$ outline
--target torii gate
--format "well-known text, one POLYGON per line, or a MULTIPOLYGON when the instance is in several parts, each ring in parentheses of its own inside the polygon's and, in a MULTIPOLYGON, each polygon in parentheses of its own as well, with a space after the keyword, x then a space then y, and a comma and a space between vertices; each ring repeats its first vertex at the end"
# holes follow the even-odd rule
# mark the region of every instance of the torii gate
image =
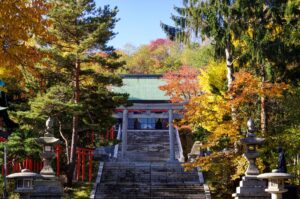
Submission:
POLYGON ((124 107, 124 106, 118 108, 117 110, 122 111, 122 113, 116 113, 112 116, 115 118, 122 118, 122 143, 121 154, 122 158, 126 156, 127 148, 128 126, 128 119, 131 118, 168 118, 169 124, 169 145, 170 149, 169 160, 171 161, 175 161, 175 139, 173 129, 174 129, 173 124, 173 119, 182 118, 182 115, 178 113, 174 113, 173 110, 178 111, 183 109, 184 107, 184 103, 155 103, 151 104, 141 103, 134 103, 133 106, 128 107, 124 107), (142 111, 147 111, 140 114, 134 114, 134 112, 140 112, 142 111), (153 113, 153 111, 158 112, 162 112, 160 113, 153 113))

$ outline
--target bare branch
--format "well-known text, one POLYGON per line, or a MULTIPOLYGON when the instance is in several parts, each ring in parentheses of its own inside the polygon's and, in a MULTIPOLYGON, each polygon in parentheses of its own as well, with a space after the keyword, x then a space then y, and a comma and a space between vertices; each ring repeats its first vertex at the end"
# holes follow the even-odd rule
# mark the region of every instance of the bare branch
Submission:
POLYGON ((68 141, 64 135, 62 129, 62 123, 58 118, 59 128, 60 135, 64 141, 66 146, 66 151, 67 163, 68 165, 70 161, 69 154, 69 146, 68 141))

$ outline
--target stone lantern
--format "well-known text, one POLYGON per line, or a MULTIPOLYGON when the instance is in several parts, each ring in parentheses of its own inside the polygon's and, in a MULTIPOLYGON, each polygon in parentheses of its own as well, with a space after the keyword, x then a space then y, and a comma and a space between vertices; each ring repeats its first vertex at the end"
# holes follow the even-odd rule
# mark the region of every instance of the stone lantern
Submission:
POLYGON ((62 199, 63 195, 63 188, 60 182, 56 176, 51 166, 51 162, 54 158, 55 154, 53 150, 53 145, 60 143, 59 139, 55 138, 52 133, 53 121, 50 117, 46 122, 46 128, 45 132, 44 137, 37 138, 36 141, 42 145, 43 145, 43 151, 40 155, 43 161, 43 167, 40 174, 33 173, 26 169, 22 170, 22 172, 9 175, 7 178, 14 179, 16 183, 16 187, 15 191, 20 193, 21 199, 26 198, 26 199, 37 198, 41 198, 62 199))
POLYGON ((255 134, 254 133, 254 123, 252 119, 249 119, 247 123, 248 129, 248 130, 246 138, 241 139, 240 142, 245 146, 246 150, 246 151, 244 154, 244 156, 247 160, 249 164, 245 174, 247 176, 259 175, 259 171, 255 163, 256 159, 259 155, 256 149, 257 149, 257 146, 262 145, 265 141, 265 139, 263 138, 257 138, 255 134))
POLYGON ((267 179, 268 181, 268 185, 267 189, 265 189, 266 192, 271 193, 272 199, 282 199, 282 193, 287 192, 288 190, 284 188, 284 182, 285 180, 293 178, 293 175, 292 175, 288 173, 287 174, 286 163, 283 151, 281 147, 279 147, 278 150, 279 155, 278 158, 278 162, 277 169, 272 170, 272 172, 270 173, 265 173, 258 175, 258 178, 263 179, 267 179))
POLYGON ((265 173, 258 175, 258 178, 263 179, 267 179, 268 181, 268 185, 267 189, 265 189, 266 192, 271 193, 271 199, 282 199, 282 193, 287 192, 288 190, 284 188, 284 181, 287 179, 293 178, 294 177, 290 174, 286 173, 276 172, 276 170, 274 170, 270 173, 265 173))
POLYGON ((35 179, 40 177, 40 175, 36 173, 31 172, 27 169, 23 169, 20 173, 14 173, 7 176, 8 179, 13 179, 16 181, 15 186, 15 192, 19 193, 22 199, 23 198, 29 198, 30 194, 30 193, 34 192, 34 183, 35 179))
POLYGON ((36 142, 42 145, 43 147, 43 151, 40 155, 42 159, 43 163, 43 167, 40 173, 42 177, 47 178, 51 178, 55 177, 55 173, 51 165, 51 163, 55 156, 55 151, 54 153, 53 147, 54 145, 60 143, 59 139, 55 138, 52 133, 53 129, 52 130, 53 124, 53 120, 49 117, 47 121, 46 122, 46 128, 44 136, 36 139, 36 142))
POLYGON ((247 129, 247 134, 245 138, 240 139, 240 144, 241 142, 244 146, 246 150, 244 154, 243 155, 247 160, 249 164, 244 176, 240 182, 240 186, 236 188, 236 193, 232 194, 233 198, 238 199, 252 199, 256 198, 263 199, 269 199, 270 195, 266 192, 264 190, 266 187, 266 183, 256 178, 259 173, 259 171, 255 163, 256 159, 259 155, 257 151, 257 146, 262 145, 266 139, 262 138, 257 138, 255 134, 254 133, 255 129, 254 128, 254 123, 252 119, 249 119, 247 123, 248 131, 247 129))

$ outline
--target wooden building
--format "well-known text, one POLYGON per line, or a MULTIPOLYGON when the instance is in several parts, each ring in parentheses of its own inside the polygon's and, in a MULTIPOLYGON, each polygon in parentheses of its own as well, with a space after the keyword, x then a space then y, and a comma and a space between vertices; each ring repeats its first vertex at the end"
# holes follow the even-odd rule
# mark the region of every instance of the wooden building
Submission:
POLYGON ((122 127, 122 156, 126 156, 127 144, 127 139, 128 133, 135 131, 149 131, 150 133, 154 131, 162 131, 169 133, 170 149, 170 161, 175 161, 175 152, 174 147, 175 137, 174 133, 173 120, 181 117, 179 111, 183 109, 183 104, 175 104, 170 102, 170 98, 164 92, 158 88, 166 83, 161 79, 162 75, 122 75, 123 83, 123 87, 113 87, 112 91, 120 93, 129 93, 129 99, 132 103, 132 106, 128 107, 119 107, 113 116, 118 119, 122 127))

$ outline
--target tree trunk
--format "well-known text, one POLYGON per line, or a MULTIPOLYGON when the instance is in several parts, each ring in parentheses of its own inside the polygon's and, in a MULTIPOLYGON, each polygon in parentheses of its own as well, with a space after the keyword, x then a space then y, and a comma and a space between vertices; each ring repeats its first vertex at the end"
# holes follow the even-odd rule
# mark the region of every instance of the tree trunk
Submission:
POLYGON ((71 163, 68 161, 70 160, 69 155, 70 157, 69 148, 69 144, 67 139, 64 135, 62 129, 62 122, 59 120, 58 119, 59 125, 59 131, 61 136, 65 143, 66 153, 67 160, 67 164, 71 163))
MULTIPOLYGON (((300 173, 298 165, 299 165, 299 155, 297 152, 296 161, 296 173, 298 177, 299 175, 300 173)), ((298 178, 298 179, 299 179, 300 178, 298 178)), ((298 181, 299 183, 299 180, 298 181)))
MULTIPOLYGON (((261 131, 263 136, 265 137, 267 132, 267 97, 263 95, 262 95, 260 99, 261 103, 261 111, 260 116, 261 114, 261 122, 260 120, 261 126, 261 131)), ((265 87, 264 89, 265 77, 265 68, 262 64, 261 68, 261 72, 262 86, 262 91, 264 91, 265 87)))
POLYGON ((234 74, 233 67, 233 61, 232 57, 231 46, 230 42, 227 42, 227 44, 225 50, 226 59, 227 75, 227 83, 228 91, 230 91, 232 86, 232 83, 234 79, 233 72, 234 74))
POLYGON ((267 129, 267 112, 266 108, 267 98, 265 96, 261 96, 261 100, 260 98, 261 102, 261 130, 262 134, 265 138, 266 135, 267 129))
MULTIPOLYGON (((78 137, 78 130, 79 116, 77 115, 73 115, 72 124, 72 133, 70 154, 70 158, 68 167, 67 178, 67 182, 68 186, 71 186, 72 184, 73 176, 75 168, 76 160, 76 152, 78 137)), ((74 78, 74 100, 75 104, 78 104, 80 99, 80 62, 77 58, 75 65, 74 78)))
MULTIPOLYGON (((234 80, 233 60, 232 55, 231 49, 231 45, 229 41, 228 41, 226 45, 225 52, 226 58, 227 76, 227 86, 228 92, 230 92, 232 87, 232 83, 234 80)), ((231 115, 233 122, 236 122, 236 108, 233 106, 231 106, 231 115)), ((231 101, 233 98, 233 97, 231 94, 230 97, 231 101)))

